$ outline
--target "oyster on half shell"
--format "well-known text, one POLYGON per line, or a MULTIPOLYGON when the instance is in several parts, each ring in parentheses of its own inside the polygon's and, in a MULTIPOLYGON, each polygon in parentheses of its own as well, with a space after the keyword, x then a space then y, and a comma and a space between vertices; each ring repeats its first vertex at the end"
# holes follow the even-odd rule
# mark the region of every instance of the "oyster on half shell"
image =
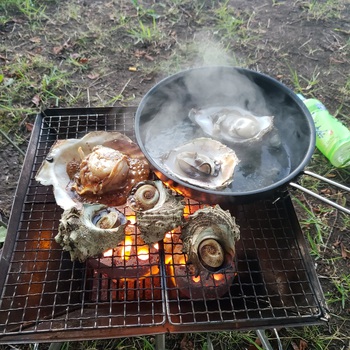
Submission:
POLYGON ((124 238, 125 228, 127 224, 127 220, 123 214, 114 208, 110 208, 100 204, 84 204, 81 210, 75 207, 64 211, 59 223, 58 233, 55 237, 56 242, 60 244, 64 250, 69 252, 72 261, 76 259, 82 262, 89 257, 97 256, 107 250, 116 247, 124 238))
POLYGON ((131 209, 135 211, 137 227, 139 228, 141 237, 145 243, 150 244, 155 243, 163 239, 166 233, 183 224, 183 214, 185 205, 182 196, 178 195, 173 195, 171 190, 165 187, 161 181, 157 180, 158 181, 147 181, 137 184, 132 190, 128 199, 128 204, 131 209))
POLYGON ((124 204, 132 188, 136 183, 148 179, 150 170, 148 162, 138 146, 126 136, 118 132, 96 131, 87 134, 79 139, 73 139, 59 140, 53 145, 37 173, 35 179, 43 185, 53 185, 55 199, 58 205, 65 210, 74 206, 81 207, 82 203, 100 203, 111 206, 116 206, 124 204))
POLYGON ((218 205, 211 207, 209 206, 198 210, 193 214, 188 217, 187 221, 183 227, 181 238, 183 242, 183 252, 188 255, 188 263, 192 265, 197 276, 202 271, 206 271, 210 273, 216 273, 224 269, 229 268, 234 266, 235 248, 235 243, 240 237, 240 232, 239 227, 229 212, 224 210, 218 205))
POLYGON ((189 113, 189 118, 193 123, 198 125, 202 129, 205 134, 223 142, 234 143, 238 143, 255 142, 261 140, 263 136, 273 128, 273 116, 256 116, 249 111, 235 106, 229 106, 227 107, 213 107, 202 109, 191 109, 189 113))
POLYGON ((232 149, 217 141, 210 138, 197 138, 187 143, 175 148, 162 157, 162 162, 166 170, 182 180, 196 186, 211 189, 222 189, 226 187, 232 182, 233 178, 234 170, 239 161, 235 153, 232 149))

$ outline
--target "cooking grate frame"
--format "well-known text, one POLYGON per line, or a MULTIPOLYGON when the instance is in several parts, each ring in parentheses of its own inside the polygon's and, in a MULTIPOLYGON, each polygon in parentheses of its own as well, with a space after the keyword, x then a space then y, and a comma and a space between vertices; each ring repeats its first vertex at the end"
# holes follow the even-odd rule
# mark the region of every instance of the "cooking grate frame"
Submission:
MULTIPOLYGON (((55 203, 51 187, 42 186, 36 182, 34 177, 53 143, 58 139, 76 138, 96 130, 114 130, 123 133, 134 140, 134 107, 118 108, 84 108, 50 109, 40 113, 37 117, 19 181, 0 264, 3 273, 0 277, 1 298, 0 305, 0 343, 61 340, 80 340, 175 332, 182 332, 266 328, 278 326, 303 326, 325 322, 328 316, 323 294, 310 258, 302 232, 290 198, 281 199, 275 203, 269 200, 227 207, 241 228, 241 238, 237 245, 236 267, 237 273, 229 270, 219 276, 227 282, 220 284, 227 288, 222 292, 215 279, 211 282, 203 275, 199 282, 200 288, 193 284, 193 276, 184 268, 177 269, 177 258, 182 255, 179 245, 180 229, 175 230, 173 235, 160 242, 158 252, 153 252, 155 259, 149 259, 150 273, 145 277, 137 277, 130 280, 109 277, 108 272, 100 269, 90 263, 71 262, 68 254, 54 241, 62 211, 55 203), (187 287, 183 288, 174 284, 175 280, 184 282, 187 287), (212 285, 203 295, 202 283, 212 285)), ((192 213, 204 205, 186 198, 188 212, 192 213)))

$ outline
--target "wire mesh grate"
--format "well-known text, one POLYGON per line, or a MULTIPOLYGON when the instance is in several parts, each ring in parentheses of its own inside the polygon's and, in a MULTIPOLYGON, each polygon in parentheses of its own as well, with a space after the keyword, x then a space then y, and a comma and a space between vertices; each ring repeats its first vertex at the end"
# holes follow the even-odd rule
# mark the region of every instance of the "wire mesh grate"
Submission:
MULTIPOLYGON (((7 272, 1 277, 0 342, 59 339, 91 339, 155 333, 259 328, 277 325, 301 325, 319 323, 324 319, 323 297, 314 271, 311 266, 300 228, 290 199, 281 200, 274 204, 269 201, 261 201, 250 204, 224 208, 230 211, 240 226, 241 237, 236 246, 235 267, 216 274, 203 273, 195 277, 188 268, 182 247, 180 227, 168 233, 163 241, 150 247, 139 240, 138 230, 131 218, 133 214, 127 206, 119 208, 130 220, 128 236, 133 237, 126 260, 125 256, 126 242, 101 257, 88 259, 87 263, 71 262, 69 255, 54 241, 62 211, 56 204, 51 187, 42 186, 35 181, 35 175, 55 141, 81 137, 89 132, 97 130, 111 130, 118 131, 134 139, 134 108, 97 108, 93 109, 50 109, 38 116, 19 183, 16 199, 9 227, 10 238, 6 240, 1 263, 2 270, 7 272)), ((200 203, 186 198, 186 209, 189 215, 204 206, 200 203)))

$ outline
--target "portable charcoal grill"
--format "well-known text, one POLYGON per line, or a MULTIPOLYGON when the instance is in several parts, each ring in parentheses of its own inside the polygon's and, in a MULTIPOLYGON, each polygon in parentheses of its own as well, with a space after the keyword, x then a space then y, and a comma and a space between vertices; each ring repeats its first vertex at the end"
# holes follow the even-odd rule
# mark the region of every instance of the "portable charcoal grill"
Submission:
MULTIPOLYGON (((38 115, 30 142, 20 178, 1 259, 0 343, 43 342, 109 338, 153 334, 258 329, 311 325, 327 321, 327 314, 322 292, 314 269, 290 198, 285 198, 273 203, 267 200, 228 208, 240 226, 241 238, 237 244, 236 269, 213 275, 201 275, 197 279, 185 268, 186 258, 181 252, 180 228, 168 234, 163 242, 151 247, 146 246, 137 239, 137 229, 133 223, 128 227, 134 238, 132 242, 107 253, 103 258, 90 259, 85 263, 71 262, 69 255, 54 241, 62 211, 56 204, 51 187, 42 186, 33 179, 54 141, 59 139, 78 138, 93 130, 116 130, 134 139, 133 125, 135 108, 88 108, 84 109, 50 109, 38 115)), ((186 211, 189 215, 203 206, 199 203, 186 198, 186 211)), ((123 211, 130 218, 132 214, 126 206, 123 211)))

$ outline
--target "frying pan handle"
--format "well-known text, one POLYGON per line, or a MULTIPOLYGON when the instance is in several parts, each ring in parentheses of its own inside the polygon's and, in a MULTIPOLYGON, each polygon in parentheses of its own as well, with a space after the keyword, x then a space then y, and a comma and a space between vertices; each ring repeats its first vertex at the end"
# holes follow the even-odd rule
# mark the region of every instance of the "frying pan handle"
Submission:
MULTIPOLYGON (((337 209, 347 214, 350 214, 350 209, 348 209, 342 206, 337 203, 330 200, 310 190, 305 188, 298 184, 293 182, 288 183, 290 186, 300 190, 315 198, 316 198, 325 203, 332 206, 337 209)), ((329 184, 333 186, 341 189, 350 193, 350 188, 324 177, 309 171, 304 171, 303 174, 316 178, 329 184)))

